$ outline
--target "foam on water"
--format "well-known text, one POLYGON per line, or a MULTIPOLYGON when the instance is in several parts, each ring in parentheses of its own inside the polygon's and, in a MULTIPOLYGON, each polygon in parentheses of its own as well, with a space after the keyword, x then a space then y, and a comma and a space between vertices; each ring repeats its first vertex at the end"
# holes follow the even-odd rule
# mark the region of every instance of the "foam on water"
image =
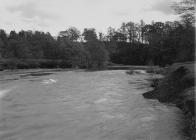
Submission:
POLYGON ((11 89, 3 89, 5 90, 0 90, 0 98, 3 98, 6 94, 7 93, 11 91, 11 89))
POLYGON ((47 79, 49 80, 44 80, 43 79, 42 84, 52 84, 57 82, 58 81, 53 79, 47 79))
POLYGON ((141 74, 145 74, 147 72, 144 70, 134 70, 135 73, 141 74))
POLYGON ((95 103, 100 103, 107 102, 109 100, 106 98, 102 98, 97 100, 96 99, 95 103))
POLYGON ((106 119, 124 119, 125 117, 125 115, 120 113, 111 114, 107 113, 99 113, 103 115, 101 116, 106 119))
POLYGON ((152 116, 147 116, 140 119, 140 120, 144 122, 147 122, 157 120, 156 117, 152 116))

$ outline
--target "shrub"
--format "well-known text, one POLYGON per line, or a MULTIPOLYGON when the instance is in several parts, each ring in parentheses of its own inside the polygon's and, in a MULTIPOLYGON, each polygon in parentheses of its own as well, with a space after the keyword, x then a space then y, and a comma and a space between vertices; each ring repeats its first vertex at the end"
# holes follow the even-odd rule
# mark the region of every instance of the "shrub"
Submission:
POLYGON ((177 98, 181 96, 182 91, 194 85, 194 78, 188 77, 186 76, 188 71, 187 69, 181 66, 181 67, 172 72, 168 75, 162 80, 159 83, 157 88, 159 91, 160 100, 168 102, 174 100, 172 99, 177 98))

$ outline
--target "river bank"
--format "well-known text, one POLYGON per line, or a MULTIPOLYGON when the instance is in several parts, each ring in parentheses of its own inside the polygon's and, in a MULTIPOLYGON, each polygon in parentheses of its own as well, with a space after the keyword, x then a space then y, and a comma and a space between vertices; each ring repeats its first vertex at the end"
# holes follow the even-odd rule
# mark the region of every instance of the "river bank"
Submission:
MULTIPOLYGON (((69 66, 67 63, 68 60, 54 59, 16 59, 12 58, 14 59, 0 59, 0 71, 9 70, 16 70, 18 69, 20 71, 24 69, 24 70, 31 69, 76 69, 80 68, 83 69, 88 69, 88 67, 84 66, 74 65, 74 66, 70 64, 69 66)), ((100 68, 90 68, 90 70, 135 70, 139 69, 144 70, 151 72, 152 70, 156 70, 157 71, 160 69, 159 66, 138 65, 126 65, 116 64, 109 62, 107 62, 107 64, 100 68)))
POLYGON ((68 64, 66 60, 56 59, 16 59, 12 58, 14 59, 1 59, 0 62, 0 70, 13 69, 37 69, 42 68, 46 69, 45 68, 49 69, 60 68, 71 68, 72 66, 68 64))
POLYGON ((195 123, 195 92, 194 87, 195 83, 194 72, 194 63, 179 63, 171 66, 165 71, 165 77, 161 79, 153 79, 152 81, 152 85, 154 88, 154 90, 144 93, 143 96, 148 99, 157 99, 161 102, 166 103, 172 103, 176 105, 178 107, 184 112, 185 120, 185 125, 183 131, 188 138, 186 139, 195 140, 196 136, 195 123))

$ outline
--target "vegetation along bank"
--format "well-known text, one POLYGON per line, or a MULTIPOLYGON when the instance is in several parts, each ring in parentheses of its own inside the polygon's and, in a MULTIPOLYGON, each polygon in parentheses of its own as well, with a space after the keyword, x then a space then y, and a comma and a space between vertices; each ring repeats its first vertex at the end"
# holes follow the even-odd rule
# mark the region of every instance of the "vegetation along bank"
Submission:
POLYGON ((154 88, 154 90, 147 92, 143 94, 144 97, 150 99, 157 99, 161 102, 168 103, 173 103, 183 111, 185 115, 185 125, 183 131, 187 137, 191 140, 195 140, 196 136, 195 121, 195 93, 194 86, 195 82, 194 73, 194 63, 177 63, 179 64, 174 64, 168 68, 166 72, 165 77, 161 79, 153 79, 152 81, 152 85, 154 88))

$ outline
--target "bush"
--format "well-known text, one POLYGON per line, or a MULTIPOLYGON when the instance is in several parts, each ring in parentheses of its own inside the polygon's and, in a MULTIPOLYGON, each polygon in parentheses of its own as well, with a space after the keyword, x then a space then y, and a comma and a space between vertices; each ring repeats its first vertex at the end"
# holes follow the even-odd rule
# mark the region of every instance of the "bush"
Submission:
POLYGON ((26 69, 30 68, 28 63, 21 61, 20 61, 16 64, 16 68, 19 69, 26 69))
POLYGON ((194 84, 194 77, 187 77, 187 72, 189 71, 185 68, 181 66, 179 68, 172 72, 168 75, 162 80, 159 83, 157 87, 157 88, 159 91, 159 98, 161 101, 168 102, 174 100, 176 98, 177 98, 181 97, 181 93, 187 88, 192 87, 194 84))
POLYGON ((39 68, 40 66, 40 62, 38 61, 28 60, 30 61, 27 61, 29 68, 39 68))
POLYGON ((16 69, 17 67, 17 60, 11 59, 13 60, 7 60, 2 62, 3 64, 2 65, 3 69, 16 69))
POLYGON ((160 78, 155 78, 151 80, 151 82, 150 86, 156 89, 158 87, 159 83, 161 80, 160 78))
POLYGON ((57 68, 58 66, 58 62, 56 61, 44 61, 40 63, 40 68, 57 68))

